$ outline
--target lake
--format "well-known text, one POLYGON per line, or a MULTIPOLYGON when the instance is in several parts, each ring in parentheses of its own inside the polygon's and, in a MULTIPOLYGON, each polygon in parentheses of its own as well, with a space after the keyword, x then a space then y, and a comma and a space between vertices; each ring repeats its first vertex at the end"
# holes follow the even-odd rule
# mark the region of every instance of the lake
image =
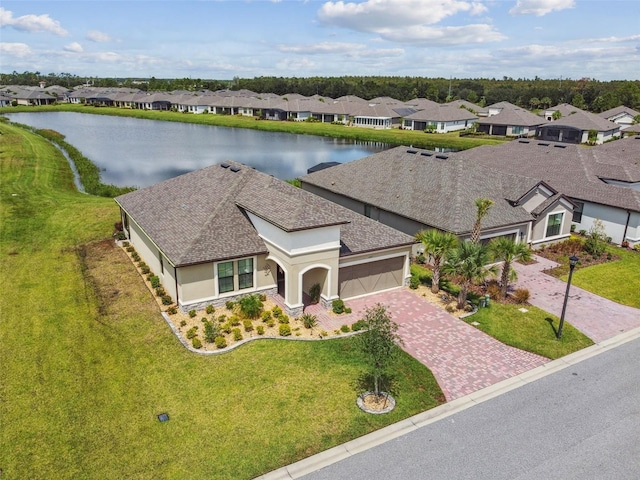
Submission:
POLYGON ((389 145, 377 143, 359 143, 341 139, 223 127, 68 112, 39 112, 35 113, 11 113, 6 115, 11 121, 42 129, 51 129, 63 134, 67 142, 73 145, 100 168, 103 183, 116 185, 145 187, 173 177, 217 163, 229 160, 240 162, 284 180, 299 177, 306 174, 308 168, 323 162, 334 162, 345 163, 387 149, 389 145))

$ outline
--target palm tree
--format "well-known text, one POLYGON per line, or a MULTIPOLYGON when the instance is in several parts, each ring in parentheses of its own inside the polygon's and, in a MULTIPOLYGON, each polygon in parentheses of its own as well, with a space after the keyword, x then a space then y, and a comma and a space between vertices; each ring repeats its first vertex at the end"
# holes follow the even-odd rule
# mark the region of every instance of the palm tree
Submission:
POLYGON ((489 210, 494 203, 492 200, 484 198, 479 198, 475 200, 475 204, 477 209, 477 214, 476 219, 471 235, 470 239, 472 243, 478 243, 480 237, 481 229, 481 223, 482 219, 486 216, 489 210))
POLYGON ((430 258, 433 269, 431 291, 437 294, 439 291, 441 268, 442 262, 446 257, 449 252, 456 248, 458 241, 456 236, 451 233, 433 229, 422 230, 416 234, 416 240, 421 242, 424 246, 425 252, 430 258))
POLYGON ((488 248, 481 244, 464 241, 459 244, 458 248, 448 253, 444 269, 445 272, 461 277, 460 291, 458 296, 457 307, 460 309, 464 308, 466 301, 469 288, 475 280, 483 280, 488 274, 492 274, 496 271, 495 266, 486 267, 490 259, 488 248))
POLYGON ((506 297, 509 282, 517 280, 517 273, 512 267, 512 263, 519 260, 529 261, 532 254, 530 248, 524 243, 519 243, 508 237, 498 237, 490 242, 489 248, 495 260, 503 261, 501 276, 501 284, 500 293, 502 298, 506 297))

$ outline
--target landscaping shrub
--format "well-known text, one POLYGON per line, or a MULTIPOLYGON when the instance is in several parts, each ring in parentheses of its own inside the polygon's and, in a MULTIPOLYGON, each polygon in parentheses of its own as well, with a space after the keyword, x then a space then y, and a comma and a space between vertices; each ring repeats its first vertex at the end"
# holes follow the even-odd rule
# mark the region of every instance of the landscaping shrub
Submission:
POLYGON ((253 330, 253 324, 251 320, 249 319, 245 319, 243 322, 244 330, 247 332, 249 332, 253 330))
POLYGON ((214 313, 215 309, 213 305, 208 305, 206 308, 206 313, 210 315, 214 313))
POLYGON ((273 319, 268 319, 266 323, 268 327, 274 327, 275 323, 275 320, 273 319))
POLYGON ((271 319, 271 312, 269 311, 263 311, 261 315, 261 318, 263 322, 266 322, 271 319))
POLYGON ((265 302, 267 298, 265 294, 259 294, 259 298, 261 302, 265 302))
POLYGON ((161 298, 162 304, 165 305, 170 305, 173 303, 172 299, 170 295, 163 295, 161 298))
POLYGON ((145 265, 141 267, 141 272, 142 274, 146 274, 150 273, 150 269, 145 263, 145 265))
POLYGON ((132 252, 131 257, 132 255, 133 260, 136 261, 136 262, 141 260, 141 258, 137 252, 132 252))
POLYGON ((132 246, 130 245, 126 247, 126 251, 130 253, 131 253, 135 252, 135 248, 132 246))
POLYGON ((346 315, 347 314, 351 314, 352 313, 352 309, 349 307, 345 307, 344 311, 346 315))
POLYGON ((278 306, 274 306, 271 311, 274 318, 279 318, 282 314, 283 313, 281 308, 278 306))
POLYGON ((425 263, 426 259, 424 254, 418 254, 415 259, 416 263, 421 264, 421 265, 425 263))
POLYGON ((260 335, 264 335, 265 329, 264 331, 264 326, 260 325, 258 325, 256 329, 257 334, 260 335))
POLYGON ((221 329, 224 333, 229 334, 231 333, 233 327, 232 326, 229 322, 225 322, 227 323, 222 324, 221 329))
POLYGON ((190 310, 189 310, 188 314, 190 318, 194 318, 196 315, 196 310, 192 309, 190 310))
POLYGON ((319 335, 320 337, 321 338, 326 337, 328 336, 328 332, 326 330, 322 330, 319 335))
POLYGON ((164 288, 162 287, 158 287, 156 288, 155 289, 155 293, 157 297, 162 297, 166 295, 166 292, 164 288))
POLYGON ((593 221, 593 225, 589 232, 587 239, 584 244, 584 250, 595 258, 600 257, 605 252, 607 241, 604 224, 601 220, 597 219, 593 221))
POLYGON ((158 276, 154 275, 149 279, 152 288, 156 288, 160 286, 160 280, 158 276))
POLYGON ((286 324, 281 324, 279 327, 279 335, 282 336, 290 336, 291 334, 291 329, 290 325, 286 324))
POLYGON ((192 340, 192 344, 193 348, 197 349, 201 349, 203 345, 202 344, 201 340, 197 337, 194 337, 192 340))
POLYGON ((512 296, 515 301, 520 304, 525 304, 523 303, 529 302, 528 301, 530 297, 530 293, 528 289, 522 288, 518 288, 513 292, 512 296))
POLYGON ((306 313, 302 315, 301 314, 300 319, 303 324, 305 328, 310 329, 317 325, 317 318, 316 316, 311 314, 306 313))
POLYGON ((491 281, 488 285, 486 291, 488 295, 489 295, 491 299, 496 300, 500 298, 501 296, 501 290, 499 285, 497 281, 491 281))
POLYGON ((284 314, 283 314, 279 316, 278 321, 281 324, 289 324, 289 322, 290 320, 288 315, 284 314))
POLYGON ((420 281, 418 277, 416 276, 411 276, 410 281, 410 285, 409 283, 410 288, 415 290, 416 288, 417 290, 420 285, 420 281))
POLYGON ((366 323, 364 320, 360 319, 351 325, 351 330, 355 332, 355 331, 359 331, 365 328, 366 327, 366 323))
POLYGON ((345 324, 341 326, 340 329, 341 332, 346 333, 350 331, 350 327, 347 325, 345 324))
POLYGON ((340 314, 344 313, 345 309, 345 307, 344 303, 342 299, 334 299, 332 303, 332 311, 336 314, 340 314))
POLYGON ((173 315, 177 314, 177 307, 175 306, 169 306, 166 311, 168 315, 173 315))
POLYGON ((319 302, 320 298, 321 290, 321 286, 319 283, 315 283, 310 287, 309 292, 310 300, 312 304, 316 304, 319 302))
POLYGON ((230 300, 225 302, 225 305, 228 310, 233 311, 233 310, 235 306, 235 302, 230 300))
POLYGON ((197 331, 198 327, 197 326, 193 326, 187 331, 186 336, 188 339, 192 339, 197 335, 197 331))
POLYGON ((239 326, 241 322, 239 317, 234 315, 229 318, 229 323, 233 326, 239 326))
POLYGON ((216 337, 220 336, 220 329, 219 325, 215 324, 212 322, 207 321, 204 325, 204 338, 207 343, 211 343, 215 342, 216 337))
POLYGON ((187 325, 187 321, 183 319, 183 320, 180 321, 180 326, 184 327, 185 326, 187 325))
POLYGON ((122 243, 123 247, 128 248, 130 245, 131 244, 127 241, 125 241, 122 243))
POLYGON ((214 341, 216 348, 221 349, 225 348, 227 345, 226 339, 222 336, 217 336, 214 341))
POLYGON ((237 303, 239 306, 241 315, 246 318, 255 319, 253 318, 258 318, 263 310, 263 304, 258 295, 249 295, 239 299, 237 303))
POLYGON ((456 304, 454 304, 453 302, 446 305, 445 310, 450 313, 452 313, 456 311, 457 309, 456 304))
POLYGON ((243 336, 239 328, 233 328, 232 332, 234 341, 239 341, 243 339, 243 336))
POLYGON ((220 324, 225 323, 225 322, 227 319, 226 315, 222 314, 217 319, 217 320, 220 324))
POLYGON ((206 317, 202 317, 201 320, 201 321, 203 324, 208 322, 208 319, 206 317))

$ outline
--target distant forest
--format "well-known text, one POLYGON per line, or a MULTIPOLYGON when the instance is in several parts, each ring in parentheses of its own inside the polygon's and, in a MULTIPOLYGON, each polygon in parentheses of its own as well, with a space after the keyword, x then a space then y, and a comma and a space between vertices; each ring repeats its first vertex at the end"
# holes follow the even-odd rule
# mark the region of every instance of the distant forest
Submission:
POLYGON ((506 101, 528 109, 541 109, 561 103, 569 103, 577 107, 597 113, 621 105, 640 110, 640 80, 626 81, 600 81, 588 78, 576 79, 543 79, 483 78, 475 79, 371 76, 317 77, 258 77, 250 79, 236 78, 232 80, 212 80, 188 78, 176 79, 158 79, 81 77, 67 73, 43 75, 39 72, 14 72, 9 74, 0 73, 0 85, 38 85, 40 81, 45 81, 47 85, 58 85, 72 89, 83 84, 107 87, 129 87, 150 91, 197 90, 245 89, 260 93, 273 93, 279 95, 296 93, 306 96, 319 95, 325 97, 336 98, 347 95, 353 95, 366 99, 389 97, 403 101, 419 97, 430 99, 441 103, 457 99, 463 99, 482 106, 489 105, 501 101, 506 101))

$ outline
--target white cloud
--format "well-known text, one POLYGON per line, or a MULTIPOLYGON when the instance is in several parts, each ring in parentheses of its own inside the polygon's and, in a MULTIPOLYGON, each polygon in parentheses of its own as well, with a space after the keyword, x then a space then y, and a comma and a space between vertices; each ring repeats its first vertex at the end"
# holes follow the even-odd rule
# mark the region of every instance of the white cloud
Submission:
POLYGON ((21 43, 10 43, 0 42, 0 52, 4 55, 19 58, 24 58, 33 54, 30 48, 27 44, 21 43))
POLYGON ((68 32, 61 26, 59 22, 50 18, 48 14, 38 15, 25 15, 14 18, 12 12, 1 7, 0 8, 0 27, 10 26, 17 30, 30 32, 33 33, 45 32, 52 33, 59 36, 67 36, 68 32))
POLYGON ((276 48, 281 52, 302 54, 324 54, 347 53, 356 50, 361 50, 366 48, 366 45, 362 44, 350 43, 328 42, 322 42, 317 44, 297 45, 294 46, 290 45, 280 45, 276 48))
POLYGON ((475 25, 440 27, 414 26, 403 29, 393 30, 383 30, 379 32, 382 37, 391 41, 411 43, 427 43, 437 45, 455 45, 477 43, 495 42, 503 40, 507 37, 495 30, 492 26, 484 24, 473 24, 475 25))
POLYGON ((318 12, 319 19, 325 23, 363 32, 377 32, 381 29, 399 29, 414 25, 435 24, 447 17, 463 12, 468 12, 475 15, 488 11, 486 6, 479 2, 473 2, 457 0, 368 0, 361 3, 338 1, 324 3, 318 12))
POLYGON ((277 68, 283 70, 290 70, 298 72, 302 70, 312 70, 316 66, 314 62, 310 60, 305 57, 301 58, 288 58, 284 59, 276 64, 277 68))
POLYGON ((91 41, 98 43, 102 43, 111 42, 112 38, 107 34, 103 32, 97 30, 93 30, 86 33, 85 38, 91 41))
POLYGON ((516 5, 508 12, 512 15, 528 15, 543 16, 554 11, 559 11, 575 7, 575 0, 518 0, 516 5))
POLYGON ((64 50, 68 52, 79 53, 83 52, 84 50, 80 43, 76 42, 72 42, 64 47, 64 50))

